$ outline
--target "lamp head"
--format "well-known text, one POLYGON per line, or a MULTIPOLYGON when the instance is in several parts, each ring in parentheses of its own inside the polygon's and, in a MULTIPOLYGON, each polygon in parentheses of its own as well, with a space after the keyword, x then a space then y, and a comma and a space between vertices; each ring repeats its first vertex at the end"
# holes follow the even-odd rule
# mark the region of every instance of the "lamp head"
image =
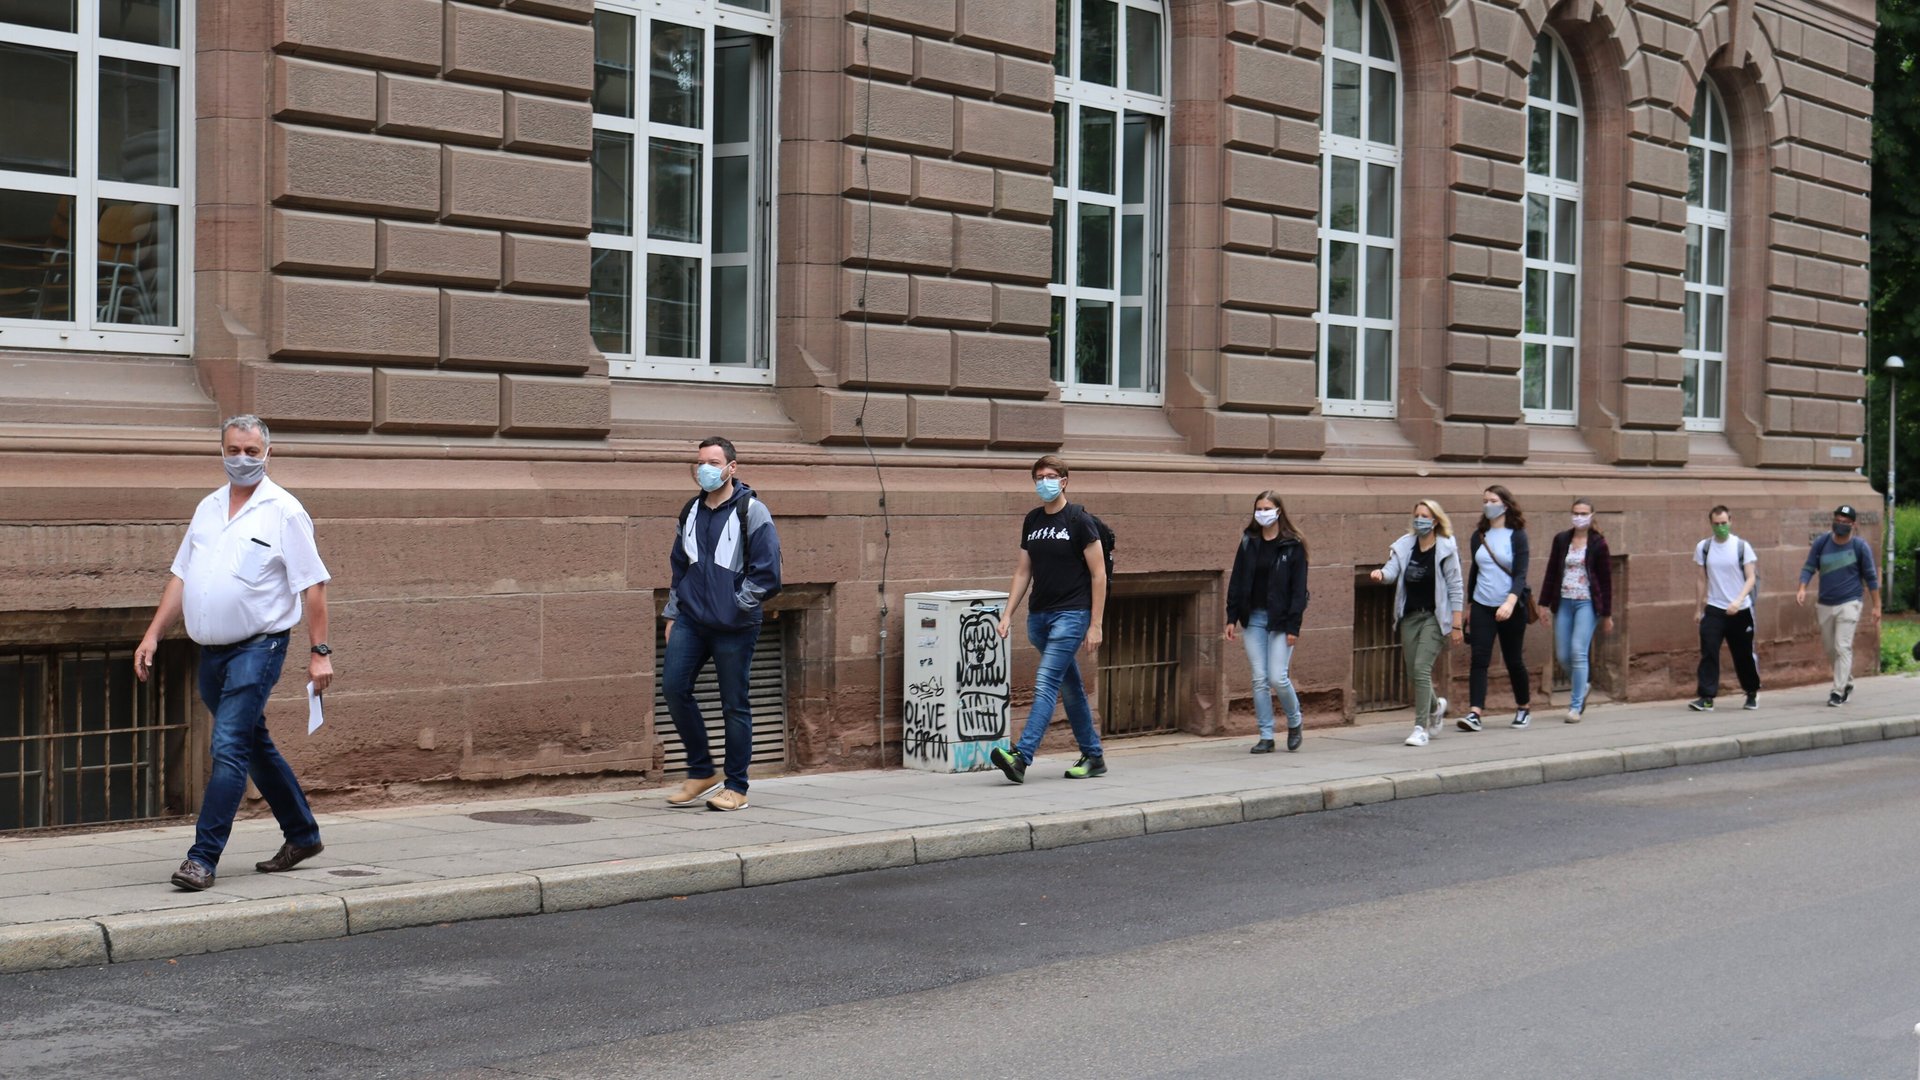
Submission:
POLYGON ((1889 355, 1883 363, 1883 369, 1889 373, 1898 375, 1904 371, 1904 361, 1899 355, 1889 355))

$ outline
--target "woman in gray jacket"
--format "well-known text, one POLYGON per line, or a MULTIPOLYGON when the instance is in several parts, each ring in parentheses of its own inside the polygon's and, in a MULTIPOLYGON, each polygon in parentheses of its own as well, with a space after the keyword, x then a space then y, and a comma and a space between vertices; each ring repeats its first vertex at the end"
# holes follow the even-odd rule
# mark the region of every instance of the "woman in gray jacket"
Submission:
POLYGON ((1386 565, 1370 574, 1375 582, 1396 583, 1395 614, 1413 693, 1416 727, 1404 744, 1424 747, 1442 726, 1447 707, 1447 700, 1434 694, 1431 670, 1441 654, 1443 634, 1457 644, 1462 641, 1465 589, 1457 548, 1448 516, 1434 500, 1426 499, 1415 503, 1409 532, 1392 543, 1386 565))

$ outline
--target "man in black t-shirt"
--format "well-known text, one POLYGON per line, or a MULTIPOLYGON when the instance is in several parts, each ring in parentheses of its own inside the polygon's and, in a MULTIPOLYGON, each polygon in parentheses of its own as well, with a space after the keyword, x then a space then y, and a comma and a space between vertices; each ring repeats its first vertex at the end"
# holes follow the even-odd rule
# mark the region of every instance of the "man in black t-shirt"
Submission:
POLYGON ((1027 630, 1030 641, 1040 655, 1030 715, 1018 743, 1010 750, 995 747, 989 758, 1012 782, 1021 783, 1053 716, 1056 701, 1062 701, 1082 756, 1064 775, 1074 780, 1102 776, 1107 772, 1102 749, 1075 656, 1084 645, 1090 655, 1100 644, 1107 585, 1104 554, 1091 514, 1068 502, 1065 490, 1069 469, 1059 457, 1047 454, 1036 461, 1031 472, 1042 505, 1027 513, 1022 529, 1019 559, 998 631, 1003 638, 1009 635, 1011 614, 1031 585, 1027 630))

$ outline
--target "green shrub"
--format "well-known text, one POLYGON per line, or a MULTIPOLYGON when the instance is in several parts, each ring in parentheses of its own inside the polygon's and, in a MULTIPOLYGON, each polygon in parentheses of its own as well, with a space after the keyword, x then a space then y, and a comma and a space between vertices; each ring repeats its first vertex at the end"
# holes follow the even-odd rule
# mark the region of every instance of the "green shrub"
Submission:
POLYGON ((1891 673, 1920 671, 1920 664, 1914 661, 1912 654, 1916 642, 1920 642, 1920 619, 1908 618, 1887 618, 1883 621, 1881 631, 1881 658, 1880 669, 1882 673, 1891 673))

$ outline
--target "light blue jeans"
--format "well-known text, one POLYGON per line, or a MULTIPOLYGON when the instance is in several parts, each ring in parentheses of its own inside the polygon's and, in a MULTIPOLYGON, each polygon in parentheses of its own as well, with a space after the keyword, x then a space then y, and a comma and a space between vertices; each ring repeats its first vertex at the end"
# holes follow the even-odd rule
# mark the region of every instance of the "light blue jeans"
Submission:
POLYGON ((1554 635, 1556 662, 1570 673, 1572 686, 1570 708, 1576 711, 1584 710, 1589 687, 1590 667, 1590 647, 1598 621, 1591 600, 1577 600, 1561 598, 1554 611, 1554 635))
POLYGON ((1284 632, 1268 632, 1268 613, 1264 610, 1254 610, 1244 628, 1242 636, 1251 667, 1254 702, 1260 737, 1271 741, 1276 730, 1272 695, 1278 695, 1289 728, 1298 728, 1302 722, 1300 703, 1289 676, 1292 648, 1284 632))
POLYGON ((1103 751, 1075 657, 1084 642, 1091 623, 1090 609, 1029 613, 1027 628, 1030 642, 1040 655, 1030 715, 1016 748, 1021 758, 1030 765, 1053 717, 1056 702, 1062 702, 1080 752, 1088 757, 1102 757, 1103 751))

